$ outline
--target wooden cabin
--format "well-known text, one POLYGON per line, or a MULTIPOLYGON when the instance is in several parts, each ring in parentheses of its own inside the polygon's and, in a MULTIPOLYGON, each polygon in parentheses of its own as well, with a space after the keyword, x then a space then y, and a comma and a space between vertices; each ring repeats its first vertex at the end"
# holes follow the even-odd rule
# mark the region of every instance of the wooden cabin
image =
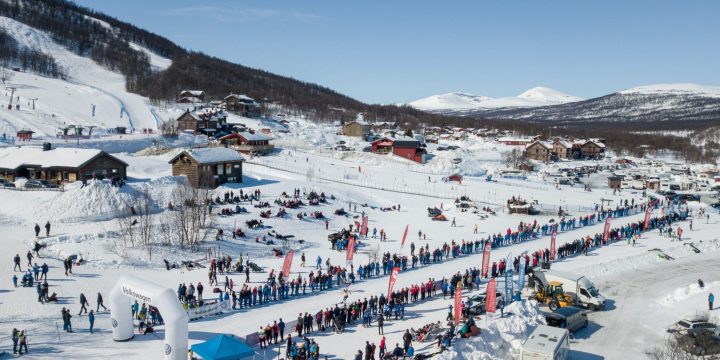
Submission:
POLYGON ((359 137, 365 139, 370 133, 370 125, 368 124, 356 121, 351 121, 344 124, 342 128, 342 134, 346 136, 359 137))
POLYGON ((206 148, 187 150, 182 152, 169 161, 172 167, 172 176, 179 176, 183 175, 187 177, 192 186, 198 188, 215 188, 226 183, 242 183, 242 163, 244 159, 237 151, 227 148, 217 147, 215 148, 206 148))
POLYGON ((59 184, 65 182, 73 182, 84 179, 108 179, 125 180, 126 178, 128 164, 121 160, 103 151, 95 149, 67 148, 52 148, 49 143, 42 147, 35 146, 0 148, 0 177, 12 182, 21 177, 32 179, 40 179, 59 184))
POLYGON ((229 134, 220 138, 219 140, 222 145, 226 147, 246 154, 261 155, 266 155, 272 152, 275 146, 270 143, 271 138, 263 134, 251 133, 246 131, 229 134))

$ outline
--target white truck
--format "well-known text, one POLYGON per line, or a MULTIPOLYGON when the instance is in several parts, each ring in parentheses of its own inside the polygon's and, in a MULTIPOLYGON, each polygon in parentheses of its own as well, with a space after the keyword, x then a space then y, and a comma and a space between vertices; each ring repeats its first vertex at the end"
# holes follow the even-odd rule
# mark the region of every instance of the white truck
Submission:
POLYGON ((563 329, 559 328, 542 325, 538 325, 528 338, 523 342, 519 360, 567 360, 569 356, 569 341, 570 335, 567 329, 563 329))
POLYGON ((607 300, 599 292, 592 281, 583 275, 563 271, 549 270, 535 270, 535 277, 545 286, 550 281, 560 281, 563 285, 563 290, 572 296, 574 303, 582 305, 592 310, 604 309, 607 300))

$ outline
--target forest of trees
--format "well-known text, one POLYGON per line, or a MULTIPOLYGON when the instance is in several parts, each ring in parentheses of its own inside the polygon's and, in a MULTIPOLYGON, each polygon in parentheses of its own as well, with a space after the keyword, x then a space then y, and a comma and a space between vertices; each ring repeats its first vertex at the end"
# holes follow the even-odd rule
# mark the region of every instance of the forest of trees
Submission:
MULTIPOLYGON (((37 50, 23 47, 18 44, 16 40, 0 29, 0 66, 7 71, 11 68, 18 67, 25 70, 56 78, 62 78, 64 74, 61 69, 52 57, 45 54, 37 50)), ((3 79, 6 79, 4 74, 3 79)))

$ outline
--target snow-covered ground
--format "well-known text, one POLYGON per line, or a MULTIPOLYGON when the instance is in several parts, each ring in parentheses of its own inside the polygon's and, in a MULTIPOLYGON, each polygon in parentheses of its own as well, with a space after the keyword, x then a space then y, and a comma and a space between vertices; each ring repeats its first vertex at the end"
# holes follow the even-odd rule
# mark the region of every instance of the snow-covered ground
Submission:
MULTIPOLYGON (((275 257, 270 249, 280 246, 255 243, 272 229, 248 230, 243 222, 258 217, 259 210, 246 203, 250 214, 215 218, 213 228, 223 228, 228 235, 235 226, 243 229, 248 237, 238 240, 208 241, 198 253, 156 245, 151 256, 142 246, 118 252, 119 218, 128 216, 129 207, 143 189, 152 189, 155 199, 163 199, 183 180, 170 177, 168 161, 177 150, 158 155, 117 154, 130 165, 128 186, 118 189, 102 183, 91 183, 88 187, 68 186, 65 192, 22 192, 1 190, 0 220, 5 240, 5 256, 0 257, 0 268, 6 269, 7 282, 0 294, 0 333, 6 334, 14 327, 28 329, 34 358, 49 358, 59 354, 89 358, 113 356, 131 357, 160 352, 160 340, 152 336, 136 337, 131 347, 111 341, 108 312, 99 312, 95 334, 86 333, 86 316, 74 317, 75 334, 58 333, 55 327, 62 305, 78 310, 77 297, 81 291, 93 300, 95 292, 107 293, 121 275, 132 274, 174 288, 181 282, 207 283, 206 271, 165 271, 162 258, 174 261, 204 259, 207 249, 237 257, 241 254, 268 269, 279 270, 283 259, 275 257), (35 289, 12 288, 9 280, 13 254, 24 255, 33 245, 32 225, 50 220, 54 224, 50 237, 39 240, 49 245, 42 260, 50 265, 49 283, 62 302, 45 306, 35 302, 35 289), (88 263, 76 268, 76 275, 64 277, 59 259, 76 253, 88 263)), ((462 185, 440 181, 442 176, 419 171, 396 160, 360 153, 341 159, 323 151, 287 148, 271 156, 253 160, 245 166, 244 190, 260 189, 264 201, 274 201, 283 191, 291 193, 293 189, 322 191, 337 198, 325 205, 288 210, 290 217, 263 219, 276 233, 296 235, 291 245, 298 253, 290 275, 307 274, 309 268, 300 267, 299 254, 305 253, 310 264, 318 255, 334 264, 344 264, 345 253, 330 250, 326 234, 350 225, 361 212, 368 214, 370 228, 384 229, 388 234, 388 242, 367 239, 355 259, 358 264, 368 260, 370 249, 377 247, 383 252, 407 254, 410 250, 399 245, 405 225, 411 226, 408 242, 437 248, 445 242, 480 239, 516 226, 521 221, 546 222, 557 217, 553 207, 562 206, 574 216, 589 214, 592 207, 607 198, 617 202, 632 198, 632 193, 617 195, 599 188, 592 192, 531 182, 487 183, 483 177, 467 177, 462 185), (452 198, 467 194, 482 207, 490 203, 500 203, 513 195, 535 200, 549 209, 539 216, 507 215, 497 206, 498 214, 486 218, 454 208, 452 198), (455 218, 458 226, 429 220, 425 208, 442 205, 448 218, 455 218), (317 210, 329 217, 329 232, 322 221, 296 219, 295 214, 317 210), (335 209, 359 204, 349 217, 332 215, 335 209), (401 211, 380 211, 400 203, 401 211), (417 240, 418 229, 427 235, 427 239, 417 240), (472 233, 477 223, 478 234, 472 233)), ((651 247, 665 249, 682 263, 716 254, 718 219, 714 214, 707 225, 697 220, 687 237, 705 251, 698 256, 687 247, 654 234, 646 234, 635 247, 620 242, 591 252, 591 256, 570 258, 556 263, 556 268, 583 272, 599 283, 614 305, 606 311, 590 315, 597 325, 572 343, 575 350, 610 358, 620 350, 605 345, 628 312, 640 319, 622 331, 645 331, 638 354, 661 339, 664 327, 683 316, 693 314, 701 302, 706 293, 690 287, 694 281, 672 282, 645 300, 648 307, 675 311, 652 311, 637 307, 625 308, 626 289, 643 284, 630 282, 651 269, 672 264, 646 251, 651 247)), ((244 336, 280 317, 288 321, 301 312, 310 312, 339 303, 343 295, 339 289, 276 303, 257 309, 243 310, 190 323, 191 344, 222 332, 244 336)), ((509 320, 491 321, 486 329, 484 316, 478 321, 484 333, 480 338, 460 343, 446 356, 461 358, 502 358, 495 349, 509 349, 508 359, 516 354, 522 339, 533 326, 533 309, 529 308, 509 320)), ((399 341, 405 329, 444 319, 451 300, 437 299, 408 307, 406 320, 386 322, 386 335, 389 346, 399 341)), ((366 341, 380 342, 375 329, 356 326, 341 335, 313 334, 323 353, 335 358, 350 358, 366 341)), ((402 273, 395 286, 404 287, 432 278, 448 277, 457 271, 479 266, 481 255, 472 255, 402 273)), ((387 290, 387 276, 352 284, 350 300, 375 295, 387 290)), ((549 247, 549 236, 493 251, 492 262, 513 254, 549 247)), ((558 244, 603 231, 601 223, 558 234, 558 244)), ((166 212, 163 201, 153 204, 154 217, 161 220, 166 212)), ((709 287, 717 287, 716 279, 699 272, 687 278, 704 277, 709 287)), ((416 344, 418 351, 435 351, 433 344, 416 344)), ((644 214, 636 214, 617 222, 639 221, 644 214)), ((264 274, 251 274, 254 286, 260 283, 264 274)), ((217 194, 239 190, 236 186, 217 189, 217 194)), ((244 275, 234 273, 229 276, 241 285, 244 275)))

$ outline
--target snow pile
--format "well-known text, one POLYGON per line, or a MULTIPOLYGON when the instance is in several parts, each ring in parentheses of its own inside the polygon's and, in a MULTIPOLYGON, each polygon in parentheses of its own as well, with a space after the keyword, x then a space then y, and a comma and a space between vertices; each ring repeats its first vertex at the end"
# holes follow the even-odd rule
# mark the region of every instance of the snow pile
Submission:
MULTIPOLYGON (((668 261, 658 256, 656 252, 649 252, 633 256, 622 258, 617 258, 603 263, 599 266, 595 264, 585 267, 573 269, 573 272, 584 274, 592 279, 600 278, 634 270, 645 266, 664 263, 668 261)), ((691 256, 696 254, 690 246, 681 244, 671 248, 662 249, 664 253, 675 259, 691 256)), ((716 239, 697 242, 692 243, 704 253, 716 251, 720 250, 720 242, 716 239)), ((623 246, 621 243, 616 245, 623 246)))
POLYGON ((133 186, 125 186, 121 188, 113 187, 110 181, 89 181, 86 187, 82 187, 82 182, 76 182, 65 186, 65 191, 51 202, 48 207, 36 210, 35 218, 41 221, 46 219, 52 222, 73 222, 110 220, 119 216, 124 216, 130 213, 130 208, 139 196, 139 192, 133 186))
POLYGON ((512 303, 504 309, 507 316, 493 320, 486 328, 483 322, 478 322, 483 331, 480 336, 469 339, 456 341, 449 351, 439 355, 439 359, 514 359, 519 352, 523 341, 538 324, 545 324, 544 317, 538 312, 538 302, 526 300, 512 303))
POLYGON ((670 307, 683 302, 689 298, 704 292, 708 292, 715 288, 720 287, 720 281, 717 281, 706 284, 702 289, 696 282, 687 286, 678 288, 661 298, 656 301, 659 304, 665 306, 670 307))

